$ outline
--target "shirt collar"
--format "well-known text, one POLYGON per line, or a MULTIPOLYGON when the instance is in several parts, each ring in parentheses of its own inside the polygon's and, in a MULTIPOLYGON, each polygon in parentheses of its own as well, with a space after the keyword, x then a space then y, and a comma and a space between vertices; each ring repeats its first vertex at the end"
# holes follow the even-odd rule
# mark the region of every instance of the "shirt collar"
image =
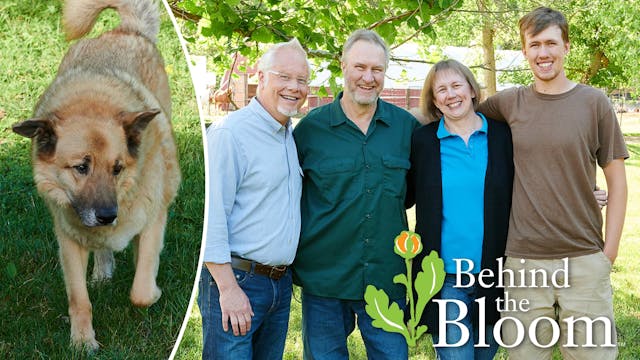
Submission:
MULTIPOLYGON (((332 109, 332 117, 330 120, 330 126, 338 126, 346 122, 348 118, 345 114, 340 104, 340 101, 343 96, 343 91, 341 91, 335 99, 331 105, 332 109)), ((389 127, 391 124, 391 119, 385 106, 383 106, 383 100, 379 98, 377 100, 376 110, 373 116, 373 121, 380 121, 389 127)))
POLYGON ((265 109, 256 96, 251 99, 248 106, 252 111, 258 115, 264 125, 275 134, 279 132, 283 129, 292 129, 291 124, 292 122, 290 117, 285 126, 284 126, 279 122, 265 109))
MULTIPOLYGON (((438 139, 442 139, 447 137, 456 136, 458 135, 451 134, 444 125, 444 116, 440 119, 438 127, 437 134, 438 139)), ((485 117, 482 113, 478 112, 475 113, 480 116, 482 120, 482 124, 481 128, 477 130, 477 132, 481 132, 485 134, 487 133, 488 125, 487 121, 485 117)))

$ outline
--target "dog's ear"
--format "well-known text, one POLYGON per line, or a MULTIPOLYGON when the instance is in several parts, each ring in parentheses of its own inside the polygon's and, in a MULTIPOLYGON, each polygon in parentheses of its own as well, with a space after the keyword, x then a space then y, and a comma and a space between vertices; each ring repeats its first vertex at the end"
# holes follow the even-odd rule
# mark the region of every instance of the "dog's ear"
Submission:
POLYGON ((142 133, 152 119, 161 112, 159 109, 151 109, 151 110, 139 112, 124 112, 120 114, 127 141, 128 151, 132 157, 137 157, 138 147, 141 141, 142 133))
POLYGON ((34 139, 37 146, 37 150, 38 156, 49 156, 53 154, 56 146, 57 138, 52 120, 47 119, 31 119, 12 125, 12 130, 16 133, 23 136, 34 139))

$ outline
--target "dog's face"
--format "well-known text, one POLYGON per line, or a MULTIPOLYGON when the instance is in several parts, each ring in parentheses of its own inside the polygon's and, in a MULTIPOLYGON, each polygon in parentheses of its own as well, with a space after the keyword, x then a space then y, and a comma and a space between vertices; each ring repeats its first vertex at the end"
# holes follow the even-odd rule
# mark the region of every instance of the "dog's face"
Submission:
POLYGON ((133 175, 136 170, 137 156, 142 134, 148 124, 160 111, 151 110, 139 112, 122 112, 115 114, 108 114, 97 112, 89 113, 58 112, 43 119, 32 119, 14 125, 13 129, 16 133, 33 139, 34 178, 39 191, 47 200, 52 201, 58 206, 73 209, 84 226, 91 227, 117 224, 118 200, 133 184, 133 175))

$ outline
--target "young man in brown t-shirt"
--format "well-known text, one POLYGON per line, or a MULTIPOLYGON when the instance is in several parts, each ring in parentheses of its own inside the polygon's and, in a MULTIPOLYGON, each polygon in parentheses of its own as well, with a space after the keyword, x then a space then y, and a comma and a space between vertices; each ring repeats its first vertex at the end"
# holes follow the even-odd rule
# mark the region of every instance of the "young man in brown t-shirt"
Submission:
POLYGON ((515 171, 512 209, 506 255, 505 272, 506 298, 516 300, 503 309, 502 345, 509 347, 510 358, 518 359, 551 359, 553 344, 559 344, 563 357, 573 359, 614 359, 617 353, 610 278, 611 267, 617 255, 626 210, 627 190, 624 162, 628 154, 614 111, 608 99, 601 91, 569 80, 564 72, 564 57, 569 51, 568 23, 562 14, 549 8, 538 8, 521 18, 519 23, 523 52, 534 75, 534 82, 531 86, 508 89, 488 99, 478 110, 489 117, 506 120, 512 129, 515 171), (596 162, 603 169, 609 194, 604 239, 602 235, 602 214, 592 192, 596 186, 596 162))

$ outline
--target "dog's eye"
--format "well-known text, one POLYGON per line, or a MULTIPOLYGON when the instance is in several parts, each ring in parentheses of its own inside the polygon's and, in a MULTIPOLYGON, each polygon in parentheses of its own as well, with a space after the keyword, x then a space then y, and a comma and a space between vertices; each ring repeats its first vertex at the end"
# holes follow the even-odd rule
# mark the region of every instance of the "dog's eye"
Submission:
POLYGON ((113 168, 113 175, 115 176, 119 175, 123 168, 123 167, 120 163, 116 163, 113 168))
POLYGON ((87 164, 83 164, 74 166, 73 167, 78 173, 82 175, 86 175, 88 173, 89 167, 87 164))

